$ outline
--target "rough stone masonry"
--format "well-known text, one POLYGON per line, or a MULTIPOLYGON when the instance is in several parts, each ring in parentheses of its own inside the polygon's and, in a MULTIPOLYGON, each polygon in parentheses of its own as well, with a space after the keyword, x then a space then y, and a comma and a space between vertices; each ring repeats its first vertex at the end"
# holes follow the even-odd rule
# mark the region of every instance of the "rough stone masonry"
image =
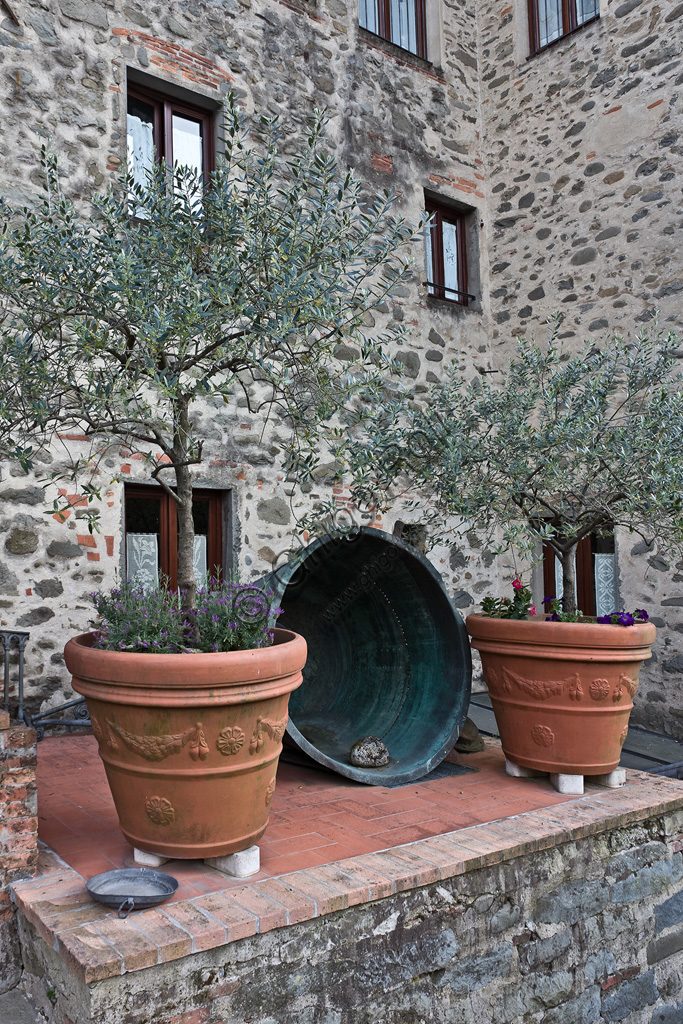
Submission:
MULTIPOLYGON (((683 908, 682 811, 630 814, 625 799, 621 811, 606 812, 614 824, 592 831, 578 803, 572 806, 554 844, 552 814, 525 815, 356 860, 373 862, 372 872, 349 860, 327 867, 328 886, 307 877, 308 893, 331 905, 316 918, 286 925, 284 905, 261 895, 246 904, 265 918, 279 914, 279 925, 239 934, 237 916, 221 910, 220 894, 200 900, 205 916, 166 909, 184 923, 182 932, 156 910, 122 921, 108 919, 104 939, 94 927, 85 945, 69 938, 87 918, 87 906, 73 903, 59 938, 52 936, 61 902, 69 906, 64 873, 23 887, 18 900, 35 908, 19 915, 25 967, 24 984, 53 1024, 292 1024, 612 1024, 679 1024, 683 1017, 683 908), (391 894, 390 876, 401 880, 392 894, 344 907, 334 885, 359 888, 359 877, 376 889, 379 883, 391 894), (470 859, 457 871, 434 868, 458 856, 470 859), (194 928, 195 950, 179 953, 177 947, 194 928), (206 948, 211 927, 224 935, 213 948, 206 948), (35 913, 42 913, 42 934, 35 929, 35 913), (430 870, 431 882, 420 884, 419 875, 430 870), (223 924, 236 937, 226 945, 223 924), (502 836, 507 853, 495 850, 502 836)), ((307 891, 295 874, 287 876, 293 887, 307 891)))
MULTIPOLYGON (((82 199, 105 185, 126 161, 126 94, 129 84, 152 86, 218 111, 227 91, 232 90, 250 111, 302 114, 319 104, 329 108, 335 153, 373 188, 396 187, 404 213, 417 218, 428 194, 462 204, 467 220, 468 288, 476 298, 466 307, 427 295, 425 254, 417 250, 414 278, 376 318, 401 320, 411 329, 409 344, 398 351, 408 379, 422 389, 453 360, 466 375, 500 366, 519 331, 542 333, 548 312, 562 310, 569 339, 598 338, 609 328, 632 332, 644 324, 681 325, 681 111, 683 6, 672 0, 601 0, 600 18, 529 60, 526 1, 427 0, 428 60, 421 59, 359 28, 356 0, 185 0, 173 5, 120 0, 14 0, 0 25, 1 99, 0 189, 12 200, 30 200, 40 186, 39 143, 46 139, 61 158, 65 190, 82 199)), ((122 495, 125 481, 147 482, 144 463, 116 450, 100 468, 102 532, 92 537, 83 526, 79 502, 64 522, 48 515, 40 476, 4 466, 0 483, 0 618, 3 625, 30 628, 26 691, 33 707, 71 697, 61 651, 67 637, 88 627, 91 589, 109 585, 124 568, 122 495)), ((227 558, 253 576, 261 575, 298 535, 297 514, 320 496, 333 494, 342 507, 346 499, 327 463, 309 493, 295 493, 280 468, 277 424, 263 443, 238 404, 232 409, 207 402, 202 414, 208 460, 197 472, 197 483, 226 493, 227 558)), ((683 715, 679 683, 683 666, 683 569, 625 533, 616 538, 619 592, 623 605, 649 608, 660 631, 655 658, 645 668, 634 718, 642 724, 676 735, 683 715)), ((439 544, 429 552, 461 610, 472 610, 484 593, 499 591, 509 563, 479 549, 439 544)), ((391 531, 397 519, 419 520, 398 506, 375 524, 391 531)), ((44 474, 59 470, 64 452, 58 445, 40 468, 44 474)), ((77 448, 79 441, 65 437, 60 444, 77 448)))

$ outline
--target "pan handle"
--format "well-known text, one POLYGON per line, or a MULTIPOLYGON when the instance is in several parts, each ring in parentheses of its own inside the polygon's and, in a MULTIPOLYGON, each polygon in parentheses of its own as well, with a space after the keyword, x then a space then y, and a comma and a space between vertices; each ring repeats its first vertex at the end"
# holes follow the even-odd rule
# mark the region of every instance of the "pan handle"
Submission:
POLYGON ((118 909, 118 917, 121 919, 125 919, 134 908, 135 902, 132 897, 128 897, 127 899, 122 902, 118 909))

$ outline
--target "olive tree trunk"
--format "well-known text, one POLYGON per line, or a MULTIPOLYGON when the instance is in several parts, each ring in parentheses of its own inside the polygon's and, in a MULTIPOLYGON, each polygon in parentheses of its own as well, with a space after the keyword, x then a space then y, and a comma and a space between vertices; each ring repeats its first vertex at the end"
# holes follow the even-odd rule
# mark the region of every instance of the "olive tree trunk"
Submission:
POLYGON ((181 606, 183 610, 193 613, 196 609, 196 583, 194 569, 194 548, 193 487, 188 455, 190 433, 189 410, 189 400, 185 398, 179 401, 176 411, 176 425, 174 440, 174 457, 176 481, 178 533, 177 560, 177 583, 181 598, 181 606))
POLYGON ((575 544, 567 550, 563 551, 560 555, 562 570, 563 591, 562 600, 563 611, 570 614, 575 614, 577 610, 576 591, 576 555, 577 545, 575 544))

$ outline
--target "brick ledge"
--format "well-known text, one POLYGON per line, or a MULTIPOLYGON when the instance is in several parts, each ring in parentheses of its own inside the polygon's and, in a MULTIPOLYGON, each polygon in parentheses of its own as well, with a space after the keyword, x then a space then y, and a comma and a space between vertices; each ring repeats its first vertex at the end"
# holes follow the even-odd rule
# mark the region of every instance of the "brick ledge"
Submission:
MULTIPOLYGON (((43 856, 42 872, 36 879, 14 883, 13 897, 20 910, 86 985, 182 957, 270 930, 316 918, 450 878, 481 868, 683 808, 683 785, 680 781, 629 770, 627 786, 619 790, 596 789, 578 800, 466 828, 377 852, 363 855, 142 911, 122 921, 106 908, 89 900, 82 877, 48 849, 43 856)), ((675 844, 682 837, 670 837, 675 844)))

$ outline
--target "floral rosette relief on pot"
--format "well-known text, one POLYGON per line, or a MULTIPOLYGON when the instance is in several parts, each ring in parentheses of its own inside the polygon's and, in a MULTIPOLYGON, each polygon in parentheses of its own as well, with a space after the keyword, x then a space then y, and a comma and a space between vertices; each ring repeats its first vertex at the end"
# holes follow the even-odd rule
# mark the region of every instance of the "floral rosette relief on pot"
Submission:
POLYGON ((470 615, 466 621, 472 644, 480 653, 484 678, 488 688, 505 755, 511 765, 558 775, 608 776, 618 766, 636 691, 641 663, 651 656, 650 648, 655 638, 655 629, 644 610, 600 616, 600 621, 561 609, 560 602, 553 598, 545 599, 550 613, 536 616, 529 589, 515 578, 513 598, 482 600, 483 615, 470 615))

